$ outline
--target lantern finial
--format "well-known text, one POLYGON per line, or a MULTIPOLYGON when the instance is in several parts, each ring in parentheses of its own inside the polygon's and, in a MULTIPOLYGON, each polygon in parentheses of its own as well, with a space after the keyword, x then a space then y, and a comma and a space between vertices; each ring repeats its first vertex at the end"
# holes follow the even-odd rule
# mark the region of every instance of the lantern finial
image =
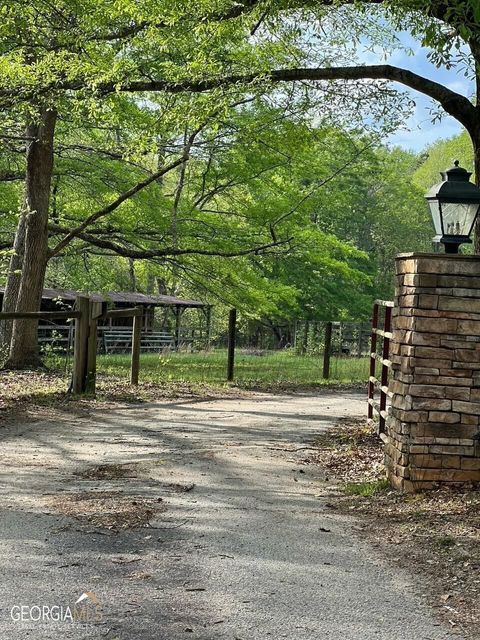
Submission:
POLYGON ((461 167, 459 160, 454 160, 454 167, 441 173, 443 181, 432 187, 426 195, 430 208, 435 228, 436 234, 434 241, 444 243, 446 253, 458 253, 458 249, 461 244, 472 242, 470 238, 477 218, 480 212, 480 189, 470 182, 471 172, 461 167))

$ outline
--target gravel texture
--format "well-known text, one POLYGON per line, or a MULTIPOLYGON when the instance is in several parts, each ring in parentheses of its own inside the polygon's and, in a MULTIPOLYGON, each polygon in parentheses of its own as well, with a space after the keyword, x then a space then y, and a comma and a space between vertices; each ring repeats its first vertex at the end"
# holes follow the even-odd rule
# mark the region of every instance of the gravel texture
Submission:
POLYGON ((315 436, 339 419, 363 415, 366 405, 363 394, 326 391, 317 394, 279 395, 253 394, 241 399, 177 400, 141 405, 119 405, 77 414, 70 405, 52 411, 48 419, 5 426, 0 433, 2 455, 0 505, 0 639, 5 640, 67 639, 148 640, 258 640, 286 638, 290 640, 443 640, 460 637, 440 624, 426 605, 421 580, 387 564, 374 549, 355 535, 355 521, 328 508, 335 497, 318 466, 300 464, 315 436), (60 622, 16 622, 9 617, 12 605, 71 606, 85 592, 94 592, 101 604, 102 618, 95 624, 60 622))

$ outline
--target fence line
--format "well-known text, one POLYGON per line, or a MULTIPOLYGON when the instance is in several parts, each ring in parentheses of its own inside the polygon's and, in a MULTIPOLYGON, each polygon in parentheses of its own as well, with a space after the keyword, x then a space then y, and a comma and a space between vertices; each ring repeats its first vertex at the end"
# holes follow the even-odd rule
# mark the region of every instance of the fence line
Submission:
MULTIPOLYGON (((331 361, 334 356, 341 356, 345 358, 370 356, 369 345, 370 323, 348 323, 329 321, 303 321, 303 323, 297 321, 295 325, 294 344, 288 347, 294 350, 298 356, 307 358, 312 356, 318 358, 321 375, 315 378, 320 377, 327 381, 331 376, 331 361)), ((235 354, 237 349, 241 349, 240 354, 249 355, 245 343, 245 336, 239 336, 236 309, 230 309, 227 339, 227 381, 232 382, 235 376, 235 354)), ((264 355, 286 351, 287 347, 270 350, 250 348, 253 349, 252 355, 264 355)), ((365 371, 365 381, 367 378, 367 371, 365 371)))
MULTIPOLYGON (((194 361, 195 355, 185 354, 187 365, 183 364, 178 353, 178 377, 183 380, 185 369, 192 365, 202 376, 204 371, 216 380, 244 382, 270 380, 273 384, 285 382, 303 385, 321 383, 322 380, 337 379, 368 380, 369 346, 365 339, 367 335, 366 323, 309 320, 296 323, 296 346, 288 341, 282 348, 268 349, 251 346, 242 320, 232 308, 230 315, 228 348, 224 341, 221 350, 205 351, 203 361, 194 361)), ((103 346, 105 353, 131 352, 129 360, 118 361, 120 368, 129 373, 130 384, 137 385, 141 367, 147 372, 169 368, 175 373, 176 357, 172 352, 174 336, 147 334, 142 330, 142 308, 107 310, 105 304, 93 302, 88 296, 78 296, 75 309, 71 310, 0 314, 0 319, 28 318, 39 321, 60 320, 59 330, 61 334, 58 340, 61 347, 74 344, 73 354, 71 391, 78 393, 95 392, 98 348, 103 346), (169 347, 166 359, 140 361, 140 352, 144 350, 161 352, 165 347, 169 347), (106 319, 133 318, 133 326, 109 327, 101 325, 106 319), (61 321, 75 319, 75 327, 61 321)), ((48 343, 41 331, 38 339, 41 347, 48 343)), ((106 359, 101 359, 99 367, 109 366, 106 359)))

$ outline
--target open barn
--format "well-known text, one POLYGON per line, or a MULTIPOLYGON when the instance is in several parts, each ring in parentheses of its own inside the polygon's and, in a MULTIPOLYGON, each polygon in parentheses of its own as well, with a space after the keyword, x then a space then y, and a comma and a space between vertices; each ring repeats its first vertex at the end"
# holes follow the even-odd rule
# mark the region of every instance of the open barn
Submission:
MULTIPOLYGON (((210 342, 211 320, 211 305, 199 301, 164 295, 145 294, 136 292, 108 292, 106 293, 88 293, 89 298, 93 301, 105 304, 106 308, 119 310, 139 307, 143 309, 141 348, 142 352, 185 349, 207 348, 210 342)), ((128 351, 131 345, 133 317, 116 317, 98 320, 98 348, 101 353, 115 353, 128 351)), ((71 347, 73 339, 73 323, 65 324, 64 320, 41 320, 38 329, 40 346, 58 349, 67 349, 71 347)), ((42 296, 41 311, 55 311, 72 309, 78 296, 83 294, 75 290, 55 288, 44 288, 42 296)), ((0 288, 0 302, 3 306, 4 288, 0 288)))

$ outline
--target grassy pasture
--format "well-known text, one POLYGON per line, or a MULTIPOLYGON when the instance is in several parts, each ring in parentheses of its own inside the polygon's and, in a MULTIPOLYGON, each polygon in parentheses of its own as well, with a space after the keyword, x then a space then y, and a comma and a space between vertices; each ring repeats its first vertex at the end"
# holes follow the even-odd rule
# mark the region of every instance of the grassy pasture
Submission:
MULTIPOLYGON (((237 349, 235 361, 235 383, 241 386, 255 386, 283 384, 306 386, 339 383, 365 383, 368 379, 368 358, 332 357, 331 364, 331 375, 329 381, 322 379, 322 356, 301 356, 290 350, 263 352, 256 352, 237 349)), ((181 352, 169 352, 141 355, 140 381, 154 383, 169 382, 205 383, 222 386, 226 381, 226 350, 212 350, 208 352, 191 353, 181 352)), ((98 355, 97 370, 102 375, 125 378, 129 375, 130 359, 128 354, 98 355)))

